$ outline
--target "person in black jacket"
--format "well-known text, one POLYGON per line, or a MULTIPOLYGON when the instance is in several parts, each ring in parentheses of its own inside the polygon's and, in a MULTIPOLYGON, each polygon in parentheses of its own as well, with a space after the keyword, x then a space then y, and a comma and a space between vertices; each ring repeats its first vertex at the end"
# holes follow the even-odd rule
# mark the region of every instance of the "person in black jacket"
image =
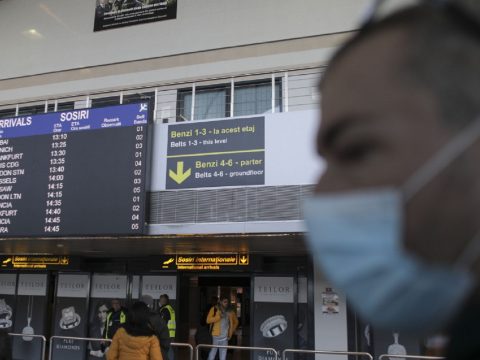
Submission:
POLYGON ((166 323, 158 312, 153 311, 154 306, 153 298, 149 295, 142 295, 140 301, 146 304, 150 311, 150 323, 160 343, 160 345, 163 359, 168 359, 168 353, 170 349, 171 340, 168 327, 166 323))

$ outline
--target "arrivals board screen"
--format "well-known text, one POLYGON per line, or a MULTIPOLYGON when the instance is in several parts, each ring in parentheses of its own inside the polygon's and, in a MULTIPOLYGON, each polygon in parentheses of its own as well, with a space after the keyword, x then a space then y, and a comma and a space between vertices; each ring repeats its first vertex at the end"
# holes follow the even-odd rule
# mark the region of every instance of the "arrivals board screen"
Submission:
POLYGON ((146 102, 99 108, 94 108, 0 119, 0 237, 17 236, 119 235, 143 234, 144 230, 147 129, 149 121, 150 107, 146 102))

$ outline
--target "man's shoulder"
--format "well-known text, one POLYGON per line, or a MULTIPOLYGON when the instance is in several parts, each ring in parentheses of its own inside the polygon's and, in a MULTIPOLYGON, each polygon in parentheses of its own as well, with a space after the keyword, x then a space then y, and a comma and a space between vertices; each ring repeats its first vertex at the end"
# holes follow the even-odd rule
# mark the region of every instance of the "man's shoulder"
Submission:
POLYGON ((162 317, 161 317, 160 313, 154 312, 156 311, 151 311, 149 315, 150 319, 154 320, 159 319, 163 321, 162 317))

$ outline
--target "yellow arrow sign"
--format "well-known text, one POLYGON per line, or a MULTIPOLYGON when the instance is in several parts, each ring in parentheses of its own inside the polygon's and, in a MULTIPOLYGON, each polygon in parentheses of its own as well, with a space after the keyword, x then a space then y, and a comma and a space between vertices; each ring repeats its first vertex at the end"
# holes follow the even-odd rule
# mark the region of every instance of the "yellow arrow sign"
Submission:
POLYGON ((247 256, 243 255, 240 259, 240 264, 243 265, 248 265, 249 259, 247 254, 247 256))
POLYGON ((177 161, 177 170, 175 173, 174 171, 170 169, 169 172, 169 177, 173 180, 178 184, 180 184, 184 182, 187 178, 191 176, 191 169, 188 169, 188 170, 184 172, 184 163, 183 161, 179 161, 178 163, 177 161))

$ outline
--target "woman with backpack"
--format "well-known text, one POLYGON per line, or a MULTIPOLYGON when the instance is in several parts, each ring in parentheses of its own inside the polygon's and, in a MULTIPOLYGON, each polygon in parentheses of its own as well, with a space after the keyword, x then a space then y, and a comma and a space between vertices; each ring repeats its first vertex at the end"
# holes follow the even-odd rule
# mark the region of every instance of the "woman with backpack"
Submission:
MULTIPOLYGON (((212 340, 212 345, 227 346, 229 340, 235 332, 238 325, 238 320, 235 313, 229 305, 229 301, 227 296, 222 296, 218 304, 210 309, 206 320, 207 324, 212 324, 211 330, 212 340)), ((213 360, 215 357, 218 349, 220 360, 226 360, 227 349, 221 348, 211 348, 208 359, 213 360)))

